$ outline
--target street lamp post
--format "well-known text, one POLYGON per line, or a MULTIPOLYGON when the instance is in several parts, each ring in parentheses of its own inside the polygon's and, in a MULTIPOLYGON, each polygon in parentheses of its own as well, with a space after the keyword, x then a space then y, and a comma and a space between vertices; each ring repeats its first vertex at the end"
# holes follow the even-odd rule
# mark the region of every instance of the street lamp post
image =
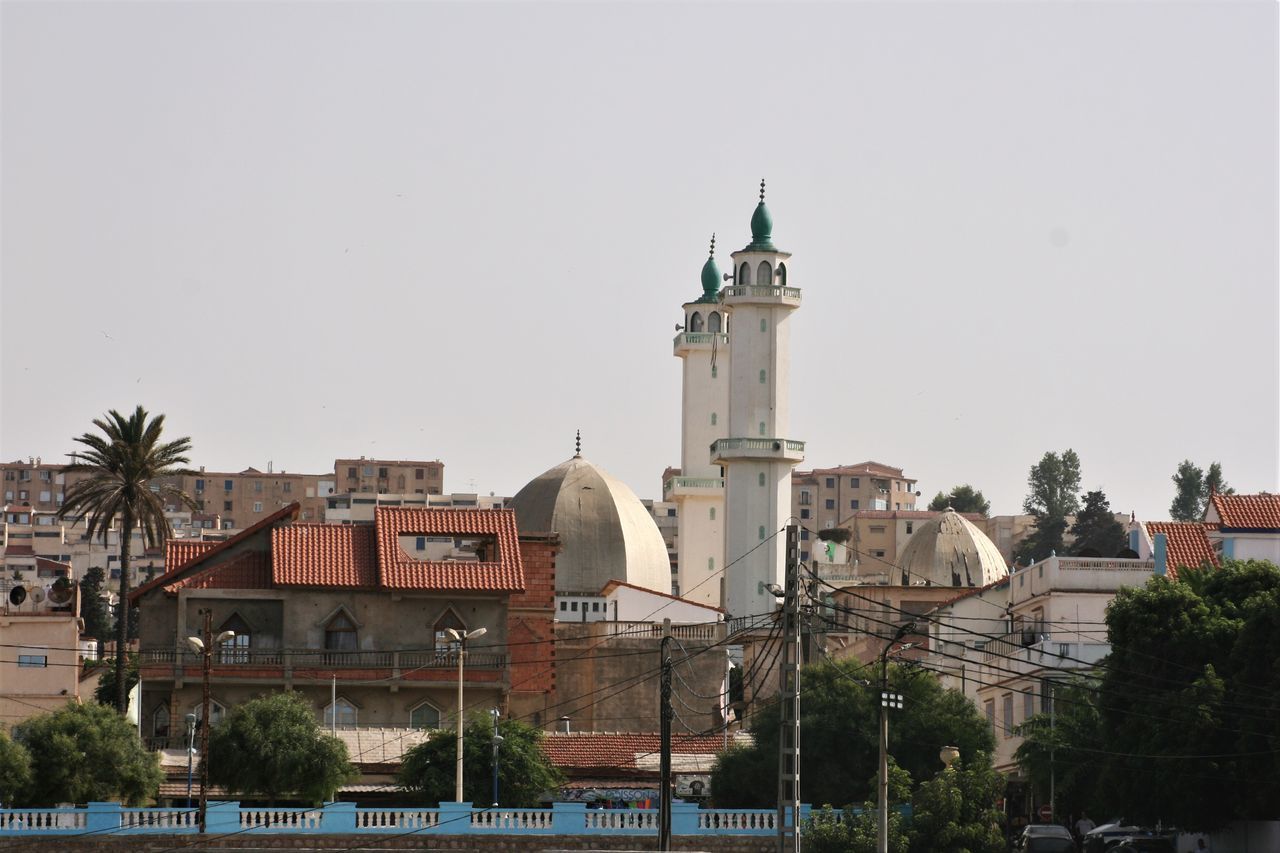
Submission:
POLYGON ((504 739, 499 733, 499 723, 500 713, 499 709, 490 709, 493 722, 492 749, 492 785, 493 789, 492 806, 496 808, 499 804, 499 748, 504 739))
POLYGON ((907 634, 917 629, 914 623, 907 623, 899 628, 892 639, 885 646, 880 656, 881 672, 881 691, 879 741, 878 810, 878 822, 877 853, 888 853, 888 712, 889 708, 902 709, 903 701, 901 694, 889 692, 887 680, 887 658, 891 648, 907 634))
POLYGON ((457 717, 456 728, 456 762, 455 785, 455 802, 463 802, 463 735, 464 665, 467 641, 482 636, 488 631, 482 627, 469 632, 450 628, 446 630, 451 639, 459 644, 458 655, 457 717))
POLYGON ((187 637, 186 641, 190 649, 202 657, 202 711, 200 723, 201 737, 200 788, 198 824, 200 833, 206 832, 208 774, 208 751, 211 697, 210 683, 213 654, 216 646, 233 639, 236 634, 232 631, 224 631, 214 637, 212 633, 212 612, 206 608, 203 612, 204 619, 203 638, 191 636, 187 637))
POLYGON ((192 808, 192 796, 193 762, 195 729, 197 718, 194 713, 188 713, 185 717, 187 729, 187 752, 188 758, 187 791, 187 809, 192 808))

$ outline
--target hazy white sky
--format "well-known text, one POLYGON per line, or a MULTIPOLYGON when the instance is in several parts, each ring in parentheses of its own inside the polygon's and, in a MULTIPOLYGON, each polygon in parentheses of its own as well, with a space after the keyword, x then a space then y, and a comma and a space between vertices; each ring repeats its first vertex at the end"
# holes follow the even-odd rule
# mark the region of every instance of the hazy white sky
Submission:
POLYGON ((679 460, 680 367, 670 348, 682 301, 696 295, 709 232, 718 231, 722 255, 747 243, 759 177, 767 177, 777 245, 794 253, 789 278, 805 295, 793 322, 793 437, 808 441, 806 468, 873 459, 905 468, 926 494, 970 481, 1003 513, 1019 511, 1028 469, 1046 450, 1077 449, 1087 488, 1104 487, 1115 508, 1166 518, 1178 460, 1219 461, 1238 490, 1278 490, 1277 5, 1262 3, 864 3, 860 4, 20 3, 2 4, 3 275, 0 458, 62 458, 95 415, 141 402, 194 441, 196 464, 322 472, 340 455, 443 459, 447 490, 509 493, 571 454, 574 429, 583 430, 584 454, 648 497, 660 496, 659 472, 679 460))

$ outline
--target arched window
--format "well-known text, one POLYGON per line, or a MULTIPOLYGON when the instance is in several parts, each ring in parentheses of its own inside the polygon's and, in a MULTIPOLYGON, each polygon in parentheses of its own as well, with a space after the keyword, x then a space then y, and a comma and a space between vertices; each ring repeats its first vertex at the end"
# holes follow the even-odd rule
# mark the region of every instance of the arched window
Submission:
MULTIPOLYGON (((354 728, 357 724, 358 711, 355 705, 343 697, 338 697, 336 704, 336 726, 342 728, 354 728)), ((324 727, 329 728, 334 725, 334 719, 335 707, 334 703, 329 703, 324 710, 324 727)))
POLYGON ((739 268, 737 285, 748 286, 751 284, 751 277, 749 265, 745 262, 739 268))
POLYGON ((716 365, 712 365, 711 370, 711 376, 714 380, 718 375, 717 367, 716 365))
POLYGON ((758 286, 769 286, 773 284, 773 271, 771 266, 768 261, 763 261, 758 265, 756 280, 758 286))
POLYGON ((709 507, 709 519, 713 521, 716 519, 716 507, 709 507))
POLYGON ((441 714, 439 710, 427 702, 423 702, 410 709, 410 727, 417 729, 440 729, 441 714))
POLYGON ((358 647, 357 627, 345 611, 340 611, 333 616, 325 627, 325 649, 332 651, 356 651, 358 647))
POLYGON ((717 413, 712 412, 710 416, 710 424, 713 426, 717 425, 717 413))
POLYGON ((219 633, 226 631, 233 631, 235 636, 219 645, 218 650, 219 662, 224 664, 233 663, 248 663, 250 659, 249 649, 251 645, 252 629, 248 624, 238 613, 235 613, 219 627, 219 633))
POLYGON ((758 428, 760 436, 766 436, 766 422, 759 422, 758 428))
POLYGON ((767 319, 761 317, 760 324, 760 332, 766 332, 768 327, 767 324, 767 319))
POLYGON ((765 538, 765 528, 762 524, 758 529, 758 535, 760 540, 763 541, 765 538))
POLYGON ((708 317, 707 330, 712 333, 720 333, 722 325, 720 312, 712 311, 708 317))
POLYGON ((762 369, 759 372, 759 380, 760 384, 765 384, 767 381, 767 375, 766 370, 762 369))
POLYGON ((445 652, 449 653, 456 652, 461 644, 449 635, 448 630, 453 629, 462 633, 467 629, 459 615, 451 608, 446 608, 437 619, 433 625, 434 647, 438 653, 445 652))
POLYGON ((713 573, 714 569, 714 557, 708 557, 708 571, 713 573))
POLYGON ((161 703, 153 713, 151 719, 152 736, 157 739, 164 739, 168 738, 170 727, 170 710, 167 703, 161 703))
MULTIPOLYGON (((210 725, 214 726, 219 724, 225 716, 226 710, 222 704, 216 700, 211 700, 210 705, 210 725)), ((197 734, 199 731, 199 723, 203 716, 203 708, 202 703, 198 702, 193 705, 191 711, 197 717, 197 734)))
POLYGON ((787 287, 787 271, 784 263, 779 263, 777 270, 777 284, 781 287, 787 287))
POLYGON ((758 475, 758 486, 766 486, 766 476, 762 471, 758 475))
POLYGON ((696 311, 690 316, 689 328, 688 330, 693 333, 703 332, 703 319, 700 313, 696 311))

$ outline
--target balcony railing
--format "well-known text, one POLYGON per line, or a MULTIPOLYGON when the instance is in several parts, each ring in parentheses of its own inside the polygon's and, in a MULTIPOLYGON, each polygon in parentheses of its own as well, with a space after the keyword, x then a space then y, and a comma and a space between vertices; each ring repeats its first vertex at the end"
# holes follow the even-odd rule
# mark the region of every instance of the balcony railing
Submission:
POLYGON ((726 480, 718 478, 672 477, 664 483, 664 493, 677 489, 724 489, 726 480))
POLYGON ((761 286, 757 285, 741 286, 736 285, 723 288, 721 292, 724 298, 749 296, 754 297, 769 297, 799 300, 801 296, 800 288, 795 288, 775 286, 761 286))
POLYGON ((717 337, 720 344, 728 344, 729 337, 727 333, 705 332, 683 332, 675 336, 675 342, 677 345, 682 342, 693 345, 713 343, 717 337))
MULTIPOLYGON (((241 667, 249 668, 278 667, 289 669, 458 669, 458 653, 454 651, 395 650, 389 651, 345 651, 314 649, 254 649, 228 648, 215 653, 214 668, 241 667)), ((184 667, 201 667, 202 657, 187 650, 170 649, 141 649, 139 661, 143 664, 172 664, 184 667)), ((467 669, 502 669, 506 664, 506 655, 467 651, 465 665, 467 669)))

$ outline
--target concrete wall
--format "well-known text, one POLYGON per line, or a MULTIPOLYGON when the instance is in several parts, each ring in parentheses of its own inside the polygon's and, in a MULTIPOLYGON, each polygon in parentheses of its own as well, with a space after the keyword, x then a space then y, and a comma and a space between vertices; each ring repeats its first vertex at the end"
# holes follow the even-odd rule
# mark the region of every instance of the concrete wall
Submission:
MULTIPOLYGON (((496 853, 557 853, 561 851, 635 851, 656 849, 656 838, 646 837, 597 835, 583 836, 454 836, 413 834, 405 836, 356 835, 323 836, 319 835, 289 836, 254 835, 247 837, 214 837, 200 844, 202 850, 248 850, 347 851, 375 844, 378 850, 422 850, 427 842, 432 850, 489 851, 496 853)), ((163 853, 167 851, 188 849, 192 842, 191 836, 134 836, 56 839, 57 849, 85 853, 163 853)), ((673 850, 715 853, 771 853, 778 845, 775 836, 709 836, 674 836, 672 842, 673 850)), ((33 842, 48 850, 46 842, 33 842)))

